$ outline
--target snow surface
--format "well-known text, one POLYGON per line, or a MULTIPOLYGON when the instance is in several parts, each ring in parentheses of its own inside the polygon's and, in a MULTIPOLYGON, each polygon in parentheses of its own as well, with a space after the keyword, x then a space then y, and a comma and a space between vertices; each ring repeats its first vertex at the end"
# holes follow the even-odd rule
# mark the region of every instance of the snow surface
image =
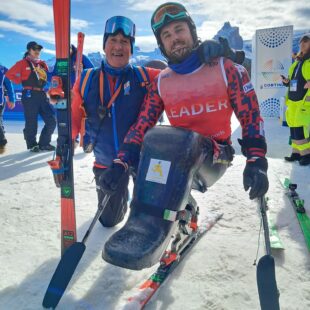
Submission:
MULTIPOLYGON (((23 123, 10 121, 5 124, 9 143, 5 154, 0 155, 0 246, 1 250, 0 263, 0 310, 31 310, 42 309, 41 303, 47 286, 58 263, 60 254, 60 192, 54 185, 51 171, 45 162, 53 157, 51 153, 45 152, 34 154, 25 150, 25 143, 22 135, 23 123)), ((200 206, 202 221, 208 211, 224 212, 223 218, 200 241, 167 282, 154 300, 145 309, 230 310, 249 310, 260 309, 256 283, 256 268, 253 264, 257 249, 260 220, 257 210, 257 202, 250 201, 242 186, 242 173, 245 162, 235 138, 240 137, 240 128, 236 128, 233 137, 236 154, 233 166, 229 168, 224 177, 204 194, 193 192, 200 206)), ((282 127, 276 119, 265 119, 266 135, 268 142, 269 170, 270 189, 268 193, 271 214, 287 250, 275 252, 277 282, 281 295, 280 299, 281 309, 292 310, 310 309, 310 257, 294 212, 285 195, 279 180, 287 176, 297 183, 300 196, 305 199, 305 207, 310 215, 310 167, 301 167, 296 163, 284 163, 283 156, 290 154, 290 148, 287 143, 289 132, 288 128, 282 127)), ((101 259, 101 251, 107 238, 122 226, 103 228, 98 221, 88 241, 85 252, 72 280, 57 309, 100 310, 121 309, 128 297, 136 295, 138 287, 155 268, 138 271, 125 270, 108 264, 101 259)), ((97 203, 92 171, 93 156, 78 151, 74 158, 77 225, 79 241, 83 237, 96 211, 97 203)), ((259 258, 264 254, 263 234, 261 235, 259 258)))

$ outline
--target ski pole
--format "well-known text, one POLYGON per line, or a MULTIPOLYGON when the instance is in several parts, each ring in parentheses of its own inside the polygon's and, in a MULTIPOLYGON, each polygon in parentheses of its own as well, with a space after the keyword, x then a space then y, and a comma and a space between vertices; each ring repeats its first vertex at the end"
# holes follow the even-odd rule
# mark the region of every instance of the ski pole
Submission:
POLYGON ((75 242, 66 250, 64 254, 61 258, 55 271, 49 284, 43 300, 42 304, 44 308, 55 308, 58 304, 66 289, 73 275, 86 248, 85 244, 96 222, 101 215, 107 204, 110 198, 110 195, 106 195, 103 200, 98 209, 92 221, 81 242, 75 242))
POLYGON ((273 256, 271 255, 271 251, 269 235, 269 230, 267 218, 266 213, 266 201, 264 196, 259 198, 260 215, 261 214, 264 232, 265 243, 266 251, 266 255, 260 258, 257 267, 257 282, 260 304, 262 310, 280 310, 279 299, 279 294, 276 281, 275 272, 275 262, 273 256))
POLYGON ((262 219, 263 227, 264 231, 264 235, 266 252, 267 255, 271 255, 270 237, 269 234, 269 227, 266 212, 267 211, 266 204, 266 200, 264 196, 263 196, 259 198, 260 202, 260 211, 262 219))

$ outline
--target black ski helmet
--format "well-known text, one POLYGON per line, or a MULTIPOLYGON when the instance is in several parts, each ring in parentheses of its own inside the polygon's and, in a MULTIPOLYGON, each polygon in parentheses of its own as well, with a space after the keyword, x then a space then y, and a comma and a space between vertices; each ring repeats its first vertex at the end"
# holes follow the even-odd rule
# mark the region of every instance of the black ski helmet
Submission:
POLYGON ((157 43, 163 55, 167 57, 160 38, 160 33, 163 27, 174 21, 186 21, 188 25, 194 42, 195 48, 199 42, 197 34, 196 26, 193 20, 186 9, 182 4, 174 2, 168 2, 159 6, 155 11, 152 16, 151 21, 151 25, 152 29, 157 41, 157 43))

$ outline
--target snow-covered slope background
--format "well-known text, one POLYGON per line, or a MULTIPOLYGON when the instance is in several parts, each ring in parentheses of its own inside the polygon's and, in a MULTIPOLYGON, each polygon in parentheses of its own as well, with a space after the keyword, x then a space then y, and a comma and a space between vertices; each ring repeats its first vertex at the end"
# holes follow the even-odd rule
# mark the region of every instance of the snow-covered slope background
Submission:
MULTIPOLYGON (((47 286, 59 260, 60 252, 60 194, 53 181, 52 174, 46 162, 52 157, 52 153, 42 152, 35 154, 26 151, 22 133, 23 122, 6 121, 6 125, 8 144, 6 153, 0 156, 0 250, 0 310, 31 310, 42 309, 41 303, 47 286)), ((240 136, 240 129, 233 120, 233 125, 235 129, 233 137, 236 154, 233 165, 219 182, 212 187, 204 194, 193 192, 201 211, 200 220, 206 216, 207 211, 224 212, 224 216, 218 223, 197 245, 162 288, 159 294, 146 308, 160 310, 173 309, 201 310, 252 310, 259 309, 259 303, 256 282, 256 268, 253 264, 257 252, 260 218, 257 209, 257 202, 250 201, 242 186, 242 174, 245 163, 245 159, 240 153, 236 138, 240 136)), ((266 135, 268 142, 269 172, 270 188, 268 194, 271 213, 286 249, 281 252, 275 252, 277 282, 281 294, 280 301, 282 310, 301 310, 310 309, 310 254, 307 249, 296 217, 280 183, 281 178, 288 177, 298 184, 298 191, 305 200, 305 207, 310 215, 310 167, 301 167, 296 163, 285 163, 282 157, 290 153, 290 148, 287 143, 289 132, 288 127, 281 127, 277 119, 265 119, 266 135)), ((121 309, 128 296, 134 295, 138 287, 152 272, 153 268, 140 271, 129 271, 108 264, 101 259, 101 251, 105 242, 110 235, 120 228, 121 224, 111 229, 103 228, 98 221, 87 243, 86 251, 66 292, 57 309, 68 310, 106 310, 121 309)), ((97 208, 95 185, 93 181, 92 166, 94 159, 92 154, 87 155, 78 150, 74 158, 76 206, 78 237, 79 241, 83 237, 97 208)), ((259 250, 259 257, 265 254, 262 235, 259 250)), ((55 145, 56 136, 52 136, 55 145)))

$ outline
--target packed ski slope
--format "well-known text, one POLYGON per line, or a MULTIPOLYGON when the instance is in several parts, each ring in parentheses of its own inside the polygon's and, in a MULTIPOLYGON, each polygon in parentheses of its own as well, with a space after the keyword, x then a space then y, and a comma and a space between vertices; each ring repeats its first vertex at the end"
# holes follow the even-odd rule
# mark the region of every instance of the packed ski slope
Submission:
MULTIPOLYGON (((42 300, 47 286, 59 260, 60 252, 60 213, 59 190, 54 185, 51 172, 46 162, 53 154, 43 152, 35 154, 26 151, 22 133, 23 123, 6 121, 7 138, 9 142, 5 154, 0 155, 0 245, 1 249, 0 262, 0 310, 32 310, 41 309, 42 300)), ((204 194, 193 193, 201 208, 201 219, 205 218, 208 211, 224 212, 224 216, 218 223, 197 245, 166 283, 153 301, 145 309, 230 310, 251 310, 259 309, 259 303, 256 282, 256 269, 253 265, 257 251, 260 220, 257 210, 257 202, 250 201, 242 187, 242 174, 245 162, 235 138, 240 137, 240 127, 233 134, 236 153, 234 163, 221 180, 204 194)), ((301 197, 305 199, 305 207, 310 215, 310 167, 301 167, 296 163, 285 163, 282 158, 291 151, 287 144, 289 129, 280 126, 278 120, 266 118, 265 123, 268 146, 270 188, 268 192, 270 211, 286 249, 281 252, 275 252, 277 282, 281 295, 280 299, 281 309, 288 310, 299 310, 310 309, 310 254, 307 249, 294 212, 279 181, 285 177, 290 177, 292 181, 298 183, 298 191, 301 197)), ((102 310, 122 309, 128 296, 134 295, 138 286, 150 275, 154 268, 137 272, 123 269, 105 263, 101 258, 101 250, 108 237, 121 226, 106 230, 98 222, 87 244, 87 248, 71 282, 57 309, 102 310)), ((93 156, 77 151, 74 159, 76 206, 78 233, 79 240, 83 237, 96 210, 96 195, 92 172, 93 156)), ((263 238, 260 240, 259 257, 264 254, 263 238)))

